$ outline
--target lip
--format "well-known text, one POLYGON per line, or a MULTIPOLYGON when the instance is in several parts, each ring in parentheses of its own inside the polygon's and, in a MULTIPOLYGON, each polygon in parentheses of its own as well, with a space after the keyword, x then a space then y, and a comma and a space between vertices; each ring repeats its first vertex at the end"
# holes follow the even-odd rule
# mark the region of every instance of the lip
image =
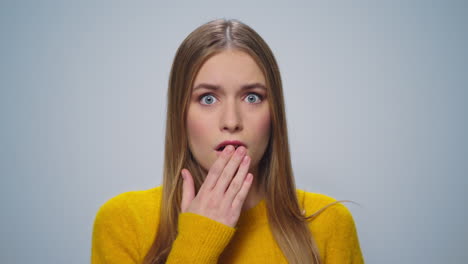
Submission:
POLYGON ((223 146, 231 145, 235 145, 244 146, 246 148, 247 148, 246 144, 241 141, 237 140, 228 140, 224 141, 219 144, 215 147, 215 151, 219 152, 221 151, 218 151, 219 148, 223 146))

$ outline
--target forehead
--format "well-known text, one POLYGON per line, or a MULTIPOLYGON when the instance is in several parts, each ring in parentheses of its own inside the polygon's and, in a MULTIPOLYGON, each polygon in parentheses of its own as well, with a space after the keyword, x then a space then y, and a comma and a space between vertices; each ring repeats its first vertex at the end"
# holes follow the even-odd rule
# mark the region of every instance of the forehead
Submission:
POLYGON ((260 68, 252 57, 248 54, 242 51, 232 50, 228 50, 216 54, 208 59, 201 67, 195 79, 192 89, 201 83, 209 83, 211 84, 229 87, 239 87, 248 83, 260 83, 265 85, 265 78, 260 68))

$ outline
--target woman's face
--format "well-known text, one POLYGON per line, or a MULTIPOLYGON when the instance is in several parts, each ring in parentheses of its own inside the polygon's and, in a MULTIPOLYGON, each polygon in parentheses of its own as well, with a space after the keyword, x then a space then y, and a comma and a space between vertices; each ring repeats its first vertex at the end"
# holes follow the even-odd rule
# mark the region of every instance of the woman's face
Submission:
POLYGON ((199 71, 191 88, 191 97, 188 110, 187 119, 188 139, 190 150, 202 168, 208 171, 217 158, 217 146, 222 142, 228 140, 235 140, 243 142, 247 149, 247 153, 251 158, 250 172, 257 173, 258 164, 266 149, 270 135, 270 114, 267 99, 267 94, 265 78, 261 70, 253 59, 245 52, 234 50, 227 50, 213 56, 204 63, 199 71))

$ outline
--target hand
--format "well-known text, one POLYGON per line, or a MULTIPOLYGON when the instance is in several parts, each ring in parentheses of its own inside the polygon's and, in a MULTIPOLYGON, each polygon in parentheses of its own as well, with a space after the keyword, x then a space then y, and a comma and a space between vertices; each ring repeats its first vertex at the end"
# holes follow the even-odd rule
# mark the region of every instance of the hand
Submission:
POLYGON ((211 167, 197 195, 195 195, 193 178, 187 169, 183 169, 182 172, 184 178, 181 208, 182 212, 190 212, 204 216, 231 227, 235 227, 240 215, 241 210, 252 183, 253 175, 248 172, 251 159, 246 154, 247 151, 245 147, 241 146, 236 149, 230 145, 225 147, 222 153, 211 167), (235 175, 237 169, 237 174, 235 175))

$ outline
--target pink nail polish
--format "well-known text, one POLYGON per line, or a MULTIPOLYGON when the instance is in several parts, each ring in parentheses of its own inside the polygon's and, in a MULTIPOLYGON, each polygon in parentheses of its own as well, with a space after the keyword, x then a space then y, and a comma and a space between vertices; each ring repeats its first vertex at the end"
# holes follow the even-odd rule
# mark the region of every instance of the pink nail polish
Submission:
POLYGON ((253 175, 251 174, 250 173, 247 177, 247 182, 250 182, 248 183, 252 182, 253 178, 253 175))

